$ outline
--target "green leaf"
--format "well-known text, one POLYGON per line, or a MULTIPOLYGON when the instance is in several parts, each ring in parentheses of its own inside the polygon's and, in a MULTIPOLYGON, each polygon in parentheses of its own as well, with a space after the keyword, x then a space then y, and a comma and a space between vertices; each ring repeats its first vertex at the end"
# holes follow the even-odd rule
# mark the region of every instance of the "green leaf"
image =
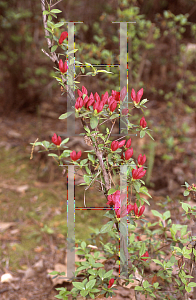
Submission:
POLYGON ((90 129, 86 126, 84 126, 84 129, 89 133, 90 133, 90 129))
POLYGON ((81 244, 82 249, 85 249, 86 247, 86 242, 83 241, 81 244))
POLYGON ((67 53, 68 55, 74 53, 78 51, 78 49, 74 49, 72 50, 67 53))
POLYGON ((195 282, 191 282, 187 285, 190 287, 196 287, 196 283, 195 282))
POLYGON ((64 22, 60 22, 56 24, 55 23, 54 28, 62 27, 64 24, 64 22))
POLYGON ((61 13, 62 11, 58 9, 53 9, 49 12, 54 13, 61 13))
POLYGON ((119 118, 119 114, 113 114, 110 118, 110 119, 119 118))
POLYGON ((103 225, 100 231, 100 233, 104 233, 108 232, 112 229, 114 222, 115 221, 109 221, 109 222, 103 225))
POLYGON ((90 125, 92 129, 95 129, 97 127, 98 123, 98 118, 94 116, 92 116, 90 120, 90 125))
POLYGON ((43 13, 43 15, 47 15, 51 13, 46 10, 44 10, 43 13))
POLYGON ((91 289, 92 289, 92 288, 95 284, 96 283, 96 279, 92 279, 94 280, 90 280, 86 285, 86 289, 89 289, 87 290, 91 289))
POLYGON ((108 195, 110 195, 116 192, 116 189, 115 188, 111 188, 108 192, 108 195))
POLYGON ((139 190, 139 192, 148 196, 151 198, 153 197, 148 193, 148 189, 144 186, 142 186, 139 190))
POLYGON ((84 178, 84 180, 88 185, 91 181, 91 177, 90 179, 89 175, 84 174, 83 176, 84 178))
POLYGON ((68 142, 69 140, 69 138, 64 139, 61 143, 61 145, 62 145, 68 142))
POLYGON ((54 154, 55 153, 52 153, 48 154, 48 156, 57 157, 58 159, 58 155, 54 154))
POLYGON ((56 271, 55 271, 53 271, 48 274, 50 275, 56 275, 60 273, 56 271))
POLYGON ((110 278, 111 277, 113 273, 113 269, 104 274, 103 278, 110 278))
POLYGON ((151 210, 151 211, 153 215, 158 217, 162 219, 163 219, 162 213, 161 215, 158 211, 154 210, 151 210))
POLYGON ((51 52, 57 51, 56 50, 58 47, 58 45, 54 45, 53 47, 52 45, 51 52))
POLYGON ((185 190, 183 194, 184 196, 188 196, 190 192, 187 190, 185 190))
POLYGON ((163 266, 163 265, 160 260, 154 259, 152 259, 155 263, 161 266, 163 266))
POLYGON ((139 256, 142 256, 146 251, 146 247, 145 243, 142 243, 141 247, 139 251, 139 256))
POLYGON ((154 139, 148 130, 145 132, 150 136, 153 141, 154 139))
POLYGON ((140 130, 140 138, 143 138, 144 137, 146 132, 142 130, 141 132, 140 130))
POLYGON ((70 115, 74 113, 73 110, 72 112, 68 112, 64 114, 63 114, 58 118, 61 119, 65 119, 69 117, 70 115))
POLYGON ((150 285, 148 281, 146 279, 143 283, 143 286, 145 289, 149 287, 150 285))

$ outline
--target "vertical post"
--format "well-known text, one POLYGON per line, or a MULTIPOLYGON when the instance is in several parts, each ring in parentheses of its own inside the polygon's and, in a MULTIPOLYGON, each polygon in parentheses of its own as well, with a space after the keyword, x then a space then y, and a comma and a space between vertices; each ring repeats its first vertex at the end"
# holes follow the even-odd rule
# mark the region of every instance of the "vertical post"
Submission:
POLYGON ((74 182, 74 166, 70 165, 68 167, 68 190, 67 209, 67 224, 68 228, 67 239, 67 278, 69 278, 73 277, 75 270, 75 220, 75 211, 74 182))

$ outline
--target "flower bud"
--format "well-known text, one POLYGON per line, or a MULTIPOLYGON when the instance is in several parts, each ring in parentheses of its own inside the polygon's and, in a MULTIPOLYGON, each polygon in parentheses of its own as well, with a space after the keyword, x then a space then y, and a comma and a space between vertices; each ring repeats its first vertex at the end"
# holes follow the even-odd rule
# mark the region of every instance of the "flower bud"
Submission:
POLYGON ((123 147, 126 141, 127 140, 123 140, 119 142, 118 145, 119 148, 123 147))
POLYGON ((60 59, 59 62, 59 69, 62 74, 66 73, 68 68, 67 66, 67 62, 65 61, 64 65, 62 59, 60 59))
POLYGON ((74 149, 70 154, 71 159, 74 161, 78 160, 81 156, 82 152, 80 150, 76 155, 76 151, 74 149))
POLYGON ((146 162, 146 158, 145 153, 142 157, 141 153, 138 157, 138 165, 141 166, 146 162))
POLYGON ((147 122, 146 122, 144 117, 142 117, 142 119, 140 121, 140 125, 142 128, 146 128, 147 126, 147 122))
POLYGON ((63 31, 65 32, 62 32, 60 37, 59 40, 59 44, 61 45, 65 39, 66 39, 68 35, 67 31, 63 31))
POLYGON ((114 101, 110 103, 109 108, 112 113, 116 108, 117 106, 117 103, 118 102, 114 101))
POLYGON ((125 159, 128 160, 132 157, 133 153, 133 148, 129 149, 128 148, 125 152, 125 159))
POLYGON ((116 151, 118 149, 118 145, 119 145, 118 141, 113 141, 111 144, 111 149, 112 151, 116 151))
POLYGON ((131 137, 127 142, 125 147, 128 148, 131 146, 131 137))
POLYGON ((57 146, 61 144, 61 138, 62 137, 58 136, 58 139, 56 133, 54 133, 54 135, 52 137, 52 141, 56 146, 57 144, 57 146))
POLYGON ((141 205, 143 206, 140 208, 138 216, 140 216, 144 213, 145 207, 145 205, 141 205))
POLYGON ((147 259, 142 258, 143 257, 149 257, 148 251, 147 251, 141 256, 142 261, 143 260, 146 261, 147 259))

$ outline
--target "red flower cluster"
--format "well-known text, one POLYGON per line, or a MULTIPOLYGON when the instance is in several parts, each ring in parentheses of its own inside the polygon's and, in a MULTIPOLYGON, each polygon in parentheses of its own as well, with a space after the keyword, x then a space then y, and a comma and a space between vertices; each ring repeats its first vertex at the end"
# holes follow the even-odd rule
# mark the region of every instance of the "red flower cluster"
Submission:
POLYGON ((147 170, 143 170, 143 167, 138 168, 136 165, 136 169, 133 169, 132 172, 132 178, 135 179, 133 180, 140 179, 145 175, 146 171, 147 170))
POLYGON ((80 150, 76 155, 76 151, 74 149, 70 154, 71 159, 74 161, 78 160, 81 156, 82 154, 82 153, 80 150))
POLYGON ((140 121, 140 125, 142 128, 146 128, 147 126, 147 122, 146 122, 144 117, 142 117, 142 119, 140 121))
POLYGON ((57 144, 57 146, 61 144, 61 140, 62 141, 60 136, 59 135, 57 139, 57 136, 55 132, 54 135, 52 137, 52 141, 56 146, 57 144))
MULTIPOLYGON (((112 204, 115 208, 115 210, 117 218, 123 217, 127 215, 127 213, 130 213, 134 208, 134 206, 130 204, 131 205, 127 205, 127 209, 125 205, 122 206, 122 211, 120 211, 120 192, 118 189, 116 192, 110 195, 108 195, 108 200, 107 204, 111 206, 112 204)), ((126 197, 126 194, 124 194, 122 195, 123 199, 126 197)))
MULTIPOLYGON (((112 90, 112 92, 110 98, 107 91, 105 94, 102 94, 101 99, 97 92, 93 95, 92 92, 88 98, 88 93, 87 89, 83 86, 82 87, 82 91, 78 90, 77 92, 79 97, 76 102, 75 106, 76 110, 78 110, 82 108, 83 106, 88 109, 89 109, 89 106, 93 106, 94 111, 98 113, 102 111, 104 107, 104 105, 108 105, 110 111, 112 112, 116 109, 117 105, 120 101, 120 92, 119 92, 112 90), (82 98, 83 102, 81 100, 82 98)), ((122 100, 125 97, 124 88, 123 88, 121 92, 122 92, 122 100)), ((127 114, 129 110, 128 109, 124 109, 122 113, 125 114, 127 114)))
POLYGON ((66 73, 68 68, 66 60, 64 64, 63 63, 62 59, 60 59, 59 62, 59 69, 62 74, 66 73))
POLYGON ((140 101, 143 94, 143 88, 141 89, 137 92, 137 96, 134 89, 132 89, 131 96, 131 97, 133 101, 136 105, 139 104, 140 101))
POLYGON ((66 39, 68 35, 67 31, 63 31, 65 32, 62 32, 60 37, 59 40, 59 44, 61 45, 65 39, 66 39))

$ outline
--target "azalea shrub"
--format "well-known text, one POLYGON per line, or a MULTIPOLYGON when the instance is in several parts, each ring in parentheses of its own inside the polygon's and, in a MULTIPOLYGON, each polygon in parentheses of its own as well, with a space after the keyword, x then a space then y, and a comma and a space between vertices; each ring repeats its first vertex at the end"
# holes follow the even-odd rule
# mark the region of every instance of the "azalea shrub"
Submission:
MULTIPOLYGON (((146 165, 147 161, 145 153, 138 153, 131 147, 132 141, 130 134, 139 132, 139 137, 134 134, 134 138, 143 138, 146 134, 153 139, 144 116, 135 124, 130 123, 135 109, 146 109, 147 99, 143 99, 143 89, 136 91, 132 89, 129 103, 127 91, 125 87, 120 91, 113 90, 100 95, 98 90, 94 95, 83 86, 81 90, 76 87, 78 96, 72 109, 71 114, 75 114, 75 118, 80 119, 85 132, 80 134, 90 142, 86 144, 92 149, 86 151, 87 157, 82 159, 82 149, 77 153, 72 149, 66 149, 69 138, 63 139, 55 133, 51 141, 35 142, 34 146, 44 147, 58 164, 66 170, 70 164, 74 165, 76 171, 82 169, 84 173, 84 182, 80 185, 92 186, 95 181, 99 182, 101 189, 105 196, 106 200, 103 206, 107 205, 108 209, 104 215, 109 221, 100 229, 94 228, 88 245, 85 241, 77 240, 76 253, 85 260, 77 262, 77 268, 72 278, 73 289, 69 291, 65 288, 56 288, 59 292, 56 298, 65 300, 69 297, 76 299, 80 295, 88 299, 93 299, 103 296, 107 298, 115 294, 115 290, 119 284, 128 288, 134 289, 136 297, 140 293, 155 299, 183 299, 196 287, 196 283, 192 281, 191 264, 195 261, 196 251, 194 247, 194 241, 196 237, 192 236, 186 224, 187 218, 195 217, 196 207, 192 207, 187 203, 182 203, 182 224, 175 224, 169 209, 170 197, 162 207, 162 212, 155 210, 150 210, 150 195, 145 185, 146 165), (128 134, 116 139, 111 138, 113 129, 121 114, 127 118, 127 126, 128 134), (126 170, 127 188, 123 193, 120 185, 114 182, 113 178, 123 170, 126 170), (127 249, 119 252, 119 239, 126 239, 127 227, 128 233, 127 249), (121 262, 127 264, 127 273, 120 272, 121 262), (120 110, 124 102, 128 100, 128 108, 120 110), (105 131, 101 132, 102 123, 107 124, 105 131), (103 236, 107 236, 107 243, 103 243, 103 236), (149 212, 153 219, 153 224, 149 218, 149 212), (112 261, 109 267, 108 261, 112 261)), ((66 78, 59 77, 66 73, 69 66, 66 61, 58 60, 57 82, 62 78, 61 85, 66 87, 66 78)), ((59 37, 54 40, 57 44, 52 46, 62 46, 64 50, 68 34, 63 31, 59 37)), ((52 21, 52 16, 60 11, 48 8, 42 12, 52 21)), ((196 189, 195 185, 185 184, 185 197, 196 189)), ((66 113, 58 118, 63 119, 69 118, 70 113, 66 113)), ((53 271, 51 275, 66 275, 53 271)), ((51 31, 51 40, 54 33, 55 25, 51 31)), ((58 47, 52 49, 54 53, 58 47)))

